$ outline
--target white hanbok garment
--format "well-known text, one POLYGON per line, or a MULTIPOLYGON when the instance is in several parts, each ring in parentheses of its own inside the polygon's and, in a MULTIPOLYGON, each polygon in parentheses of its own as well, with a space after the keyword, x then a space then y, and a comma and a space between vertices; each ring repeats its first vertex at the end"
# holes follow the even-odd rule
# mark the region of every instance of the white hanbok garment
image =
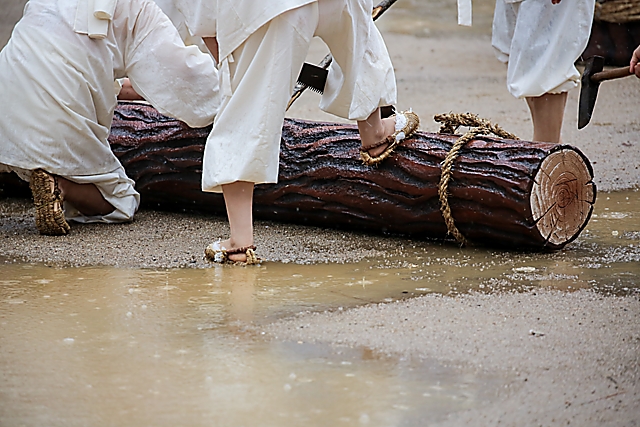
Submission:
POLYGON ((496 5, 493 24, 492 44, 499 60, 508 64, 507 79, 507 86, 510 93, 518 98, 541 96, 546 93, 562 93, 576 87, 580 78, 580 74, 574 64, 586 47, 590 36, 595 4, 595 0, 563 0, 558 4, 552 4, 550 0, 496 0, 496 5))
POLYGON ((220 47, 220 74, 222 103, 212 131, 208 138, 204 156, 202 186, 204 191, 221 191, 222 185, 238 181, 258 183, 277 183, 281 131, 286 108, 313 36, 322 38, 334 57, 319 108, 332 114, 354 120, 365 120, 378 106, 396 104, 396 85, 393 67, 383 39, 371 18, 373 0, 262 1, 256 0, 235 1, 231 0, 177 0, 191 29, 201 36, 216 36, 220 47))
POLYGON ((117 105, 115 79, 129 76, 134 89, 162 113, 183 120, 193 127, 202 127, 211 124, 219 106, 217 73, 212 59, 194 46, 186 47, 172 23, 151 0, 30 0, 8 43, 0 54, 0 163, 26 170, 41 168, 60 176, 77 176, 110 173, 120 168, 121 164, 112 152, 107 140, 114 110, 117 105))

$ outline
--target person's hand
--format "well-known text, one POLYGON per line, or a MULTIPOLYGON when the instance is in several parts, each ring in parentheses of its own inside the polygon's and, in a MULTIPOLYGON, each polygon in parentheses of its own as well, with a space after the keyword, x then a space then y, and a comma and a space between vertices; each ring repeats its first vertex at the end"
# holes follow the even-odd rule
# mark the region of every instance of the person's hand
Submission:
POLYGON ((630 63, 630 72, 640 78, 640 46, 637 47, 633 53, 632 56, 630 63))

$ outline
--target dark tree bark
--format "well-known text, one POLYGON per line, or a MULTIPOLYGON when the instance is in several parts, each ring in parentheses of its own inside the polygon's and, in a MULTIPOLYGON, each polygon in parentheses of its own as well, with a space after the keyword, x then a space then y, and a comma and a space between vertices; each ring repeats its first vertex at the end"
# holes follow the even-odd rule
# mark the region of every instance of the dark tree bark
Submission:
POLYGON ((640 21, 620 23, 595 20, 593 24, 588 45, 583 53, 582 58, 586 60, 595 55, 604 57, 605 65, 618 66, 628 66, 634 50, 640 43, 640 21))

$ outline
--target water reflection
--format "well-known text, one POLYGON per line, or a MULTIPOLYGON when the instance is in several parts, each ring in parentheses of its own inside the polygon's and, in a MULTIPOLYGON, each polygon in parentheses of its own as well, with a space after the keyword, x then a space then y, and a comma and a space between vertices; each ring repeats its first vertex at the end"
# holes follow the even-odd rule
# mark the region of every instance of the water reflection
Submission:
MULTIPOLYGON (((259 419, 261 425, 325 425, 336 422, 411 425, 421 419, 443 417, 446 413, 479 404, 493 380, 428 362, 419 368, 411 363, 383 358, 364 349, 335 349, 302 343, 266 343, 242 327, 248 322, 263 322, 282 311, 294 312, 306 306, 288 292, 297 287, 299 295, 319 287, 306 286, 304 281, 286 279, 278 284, 266 269, 224 268, 196 271, 147 271, 104 269, 52 269, 29 265, 6 265, 0 290, 0 367, 1 418, 4 425, 252 425, 259 419)), ((329 293, 316 304, 327 308, 354 300, 343 294, 329 293)))

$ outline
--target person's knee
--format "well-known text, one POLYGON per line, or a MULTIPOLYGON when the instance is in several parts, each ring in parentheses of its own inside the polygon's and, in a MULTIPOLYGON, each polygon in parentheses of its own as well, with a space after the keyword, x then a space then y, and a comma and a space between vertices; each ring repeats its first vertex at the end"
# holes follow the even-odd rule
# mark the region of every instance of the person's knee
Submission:
POLYGON ((109 223, 125 223, 133 221, 134 217, 138 210, 140 203, 139 195, 137 194, 131 194, 121 197, 113 198, 109 197, 107 199, 112 207, 112 209, 109 213, 102 215, 102 221, 109 223))

